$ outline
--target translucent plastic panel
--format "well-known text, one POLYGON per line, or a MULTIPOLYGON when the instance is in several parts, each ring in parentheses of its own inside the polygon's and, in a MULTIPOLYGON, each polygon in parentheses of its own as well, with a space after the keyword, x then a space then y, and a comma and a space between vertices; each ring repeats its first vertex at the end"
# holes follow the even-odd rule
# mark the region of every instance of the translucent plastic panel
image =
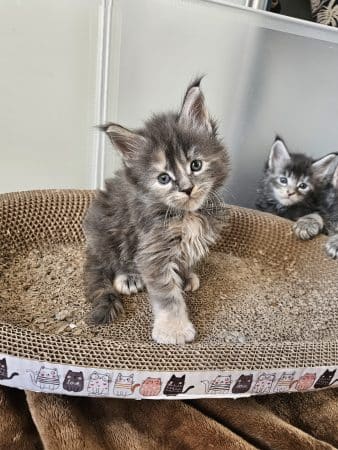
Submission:
POLYGON ((96 112, 96 78, 98 54, 98 15, 101 2, 93 0, 28 0, 24 1, 0 0, 0 122, 1 126, 0 139, 0 192, 40 188, 69 187, 90 187, 92 178, 93 144, 93 134, 92 127, 95 122, 96 112))
MULTIPOLYGON (((176 0, 121 0, 114 2, 112 15, 111 60, 108 118, 130 127, 137 127, 153 112, 179 107, 186 85, 197 74, 206 74, 203 85, 211 112, 218 119, 220 132, 230 149, 233 169, 229 189, 231 193, 226 200, 243 205, 252 206, 255 195, 256 183, 270 147, 276 133, 280 133, 294 151, 305 151, 313 155, 320 155, 338 149, 338 33, 333 29, 264 12, 230 6, 221 2, 176 0)), ((106 150, 104 174, 109 176, 118 164, 109 146, 106 150)))

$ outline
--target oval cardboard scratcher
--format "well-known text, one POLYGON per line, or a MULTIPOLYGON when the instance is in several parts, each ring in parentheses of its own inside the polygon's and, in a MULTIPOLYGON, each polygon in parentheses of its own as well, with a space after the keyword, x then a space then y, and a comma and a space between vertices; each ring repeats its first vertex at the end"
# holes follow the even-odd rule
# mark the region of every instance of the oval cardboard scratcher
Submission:
POLYGON ((225 221, 221 239, 197 269, 201 282, 200 290, 185 296, 191 317, 198 333, 196 341, 184 346, 158 345, 151 340, 151 314, 146 293, 123 298, 126 312, 111 325, 96 327, 87 325, 85 319, 90 307, 84 299, 82 284, 82 269, 84 257, 84 238, 81 225, 83 217, 93 196, 93 191, 37 191, 0 195, 0 384, 32 390, 65 394, 138 398, 167 398, 233 397, 281 392, 303 391, 338 386, 338 302, 338 262, 327 258, 323 249, 326 237, 321 236, 309 242, 298 241, 292 231, 292 223, 280 218, 239 207, 225 206, 222 213, 225 221))

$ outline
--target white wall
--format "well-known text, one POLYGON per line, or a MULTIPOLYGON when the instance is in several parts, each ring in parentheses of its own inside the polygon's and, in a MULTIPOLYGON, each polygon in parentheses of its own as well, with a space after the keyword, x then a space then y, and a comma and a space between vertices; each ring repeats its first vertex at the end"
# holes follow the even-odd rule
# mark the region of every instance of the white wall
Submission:
POLYGON ((0 5, 0 192, 42 188, 90 187, 93 167, 93 132, 92 127, 95 122, 95 107, 98 36, 98 25, 99 1, 91 0, 1 0, 0 5))

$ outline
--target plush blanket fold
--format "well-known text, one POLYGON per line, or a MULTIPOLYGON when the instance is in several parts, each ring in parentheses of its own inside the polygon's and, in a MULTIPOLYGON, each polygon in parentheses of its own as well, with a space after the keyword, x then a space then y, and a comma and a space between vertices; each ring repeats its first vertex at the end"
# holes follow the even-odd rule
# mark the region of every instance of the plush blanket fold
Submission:
POLYGON ((266 449, 289 450, 333 449, 338 447, 338 389, 334 389, 301 394, 282 394, 233 400, 229 399, 208 399, 185 402, 181 401, 142 401, 114 399, 79 398, 20 391, 0 386, 0 450, 34 450, 38 449, 55 450, 109 450, 210 449, 266 449))

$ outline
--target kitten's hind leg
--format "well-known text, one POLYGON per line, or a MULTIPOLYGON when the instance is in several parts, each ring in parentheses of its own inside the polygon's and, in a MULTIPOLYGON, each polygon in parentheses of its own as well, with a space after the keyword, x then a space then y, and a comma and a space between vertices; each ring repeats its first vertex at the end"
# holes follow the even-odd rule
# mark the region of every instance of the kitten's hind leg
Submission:
POLYGON ((317 213, 312 213, 314 214, 309 214, 299 218, 295 224, 293 228, 295 233, 297 237, 303 240, 307 240, 319 234, 323 230, 324 224, 322 217, 317 213))
POLYGON ((124 295, 130 295, 142 291, 144 288, 144 284, 140 275, 136 274, 120 274, 115 277, 113 284, 117 292, 118 292, 124 295))
POLYGON ((95 259, 88 257, 85 267, 84 274, 85 293, 88 300, 92 303, 93 307, 89 316, 88 321, 95 324, 105 324, 110 322, 116 318, 119 314, 123 312, 123 306, 118 294, 118 293, 110 281, 111 277, 101 267, 96 264, 95 259))
POLYGON ((193 272, 190 272, 185 281, 184 291, 189 292, 189 291, 193 292, 199 289, 200 285, 199 277, 193 272))
POLYGON ((335 235, 330 236, 327 241, 325 247, 327 255, 333 259, 337 259, 338 257, 338 234, 333 234, 335 235))
POLYGON ((97 292, 97 296, 92 300, 93 306, 92 310, 89 317, 89 322, 99 325, 107 324, 111 322, 119 315, 123 312, 123 307, 122 303, 120 299, 116 293, 112 291, 103 291, 97 292))

